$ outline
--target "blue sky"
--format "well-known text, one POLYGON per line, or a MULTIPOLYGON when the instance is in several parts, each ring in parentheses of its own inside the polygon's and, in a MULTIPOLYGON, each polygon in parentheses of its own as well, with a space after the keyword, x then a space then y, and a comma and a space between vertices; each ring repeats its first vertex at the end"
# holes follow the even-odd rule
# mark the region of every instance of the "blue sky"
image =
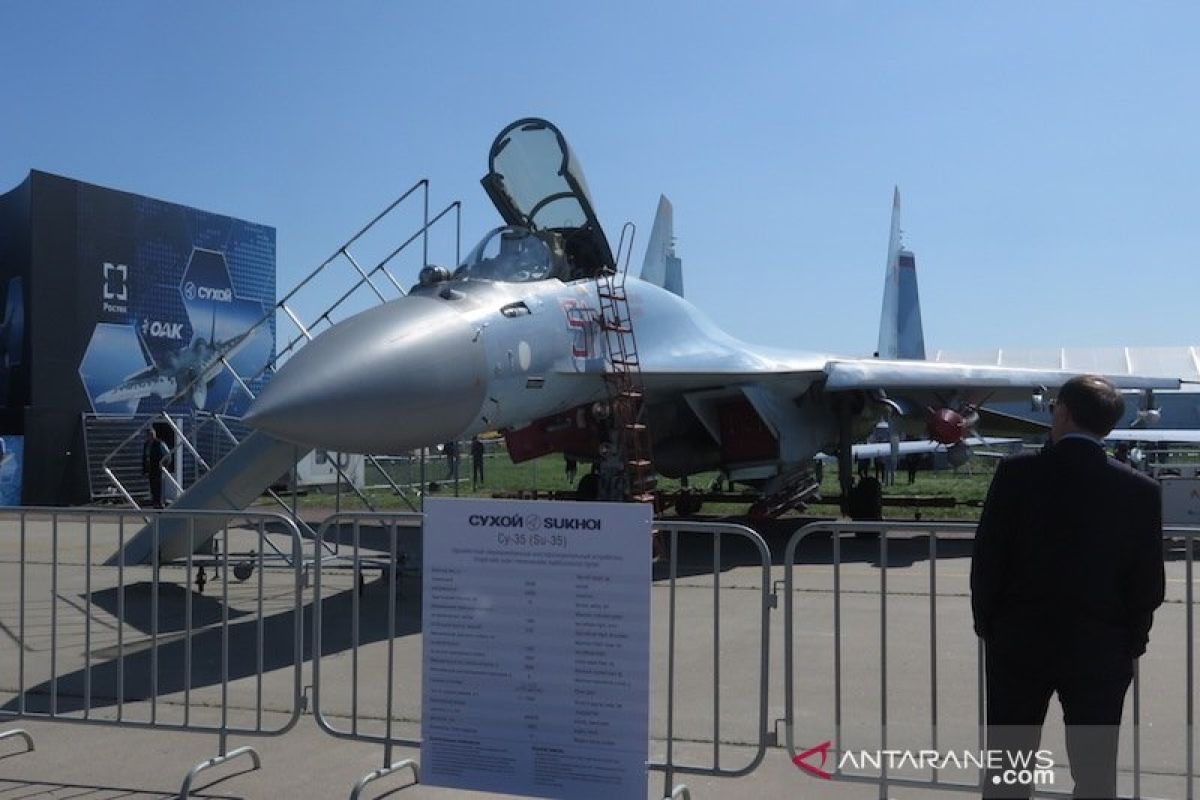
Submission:
POLYGON ((688 297, 734 335, 765 344, 854 354, 871 352, 876 339, 892 186, 902 187, 906 241, 917 254, 927 344, 932 347, 1195 344, 1195 306, 1200 288, 1200 48, 1200 5, 1177 3, 780 3, 776 4, 564 3, 3 3, 0 20, 0 190, 14 186, 32 167, 273 225, 278 233, 279 286, 286 289, 418 177, 431 178, 435 205, 462 198, 464 252, 498 219, 478 184, 491 140, 504 124, 526 115, 544 116, 559 124, 584 164, 597 209, 614 243, 622 221, 638 223, 640 257, 659 192, 672 198, 688 297))

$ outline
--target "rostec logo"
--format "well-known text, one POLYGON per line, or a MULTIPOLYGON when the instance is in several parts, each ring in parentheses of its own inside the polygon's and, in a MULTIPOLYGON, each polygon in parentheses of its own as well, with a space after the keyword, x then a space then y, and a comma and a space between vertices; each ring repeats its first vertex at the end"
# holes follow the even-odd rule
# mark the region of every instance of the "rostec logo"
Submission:
POLYGON ((174 340, 178 341, 183 339, 182 329, 183 323, 166 322, 154 320, 144 319, 141 325, 141 329, 143 336, 148 336, 154 338, 174 340))
POLYGON ((231 303, 233 299, 233 294, 231 289, 227 288, 218 288, 195 284, 193 281, 187 281, 183 288, 184 297, 189 300, 198 299, 227 303, 231 303))
POLYGON ((127 301, 128 297, 127 280, 128 265, 105 262, 103 266, 104 281, 102 299, 107 300, 127 301))
POLYGON ((102 308, 105 312, 122 314, 127 312, 127 308, 124 304, 128 299, 128 267, 124 264, 115 264, 111 262, 103 262, 102 308))

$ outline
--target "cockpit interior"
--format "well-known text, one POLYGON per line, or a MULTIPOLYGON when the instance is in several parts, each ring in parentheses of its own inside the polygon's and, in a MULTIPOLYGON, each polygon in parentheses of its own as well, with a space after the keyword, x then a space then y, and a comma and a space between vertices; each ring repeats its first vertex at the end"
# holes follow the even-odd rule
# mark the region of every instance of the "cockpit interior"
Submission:
POLYGON ((489 156, 489 171, 481 182, 507 226, 490 232, 458 271, 483 279, 485 271, 492 271, 491 280, 526 281, 556 278, 565 281, 593 278, 616 269, 611 250, 594 211, 580 165, 560 131, 546 120, 530 118, 517 121, 504 129, 494 141, 489 156))
POLYGON ((489 173, 480 181, 506 224, 488 232, 451 275, 445 268, 428 266, 422 270, 421 285, 436 284, 452 278, 521 283, 555 279, 565 282, 594 278, 614 272, 616 267, 609 244, 594 212, 582 170, 560 131, 546 120, 527 118, 507 126, 494 140, 489 157, 489 173))
POLYGON ((572 231, 543 230, 534 231, 519 225, 507 225, 492 229, 470 252, 454 273, 454 277, 505 282, 531 282, 555 278, 564 282, 594 277, 603 271, 604 266, 585 249, 576 248, 573 254, 567 243, 574 241, 570 235, 572 231))

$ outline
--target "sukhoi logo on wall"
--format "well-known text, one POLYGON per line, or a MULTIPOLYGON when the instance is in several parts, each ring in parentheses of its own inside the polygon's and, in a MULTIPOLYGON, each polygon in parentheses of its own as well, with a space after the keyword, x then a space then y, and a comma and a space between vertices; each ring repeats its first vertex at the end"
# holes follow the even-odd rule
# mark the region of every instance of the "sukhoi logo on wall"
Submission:
POLYGON ((198 285, 193 281, 187 281, 183 287, 184 297, 188 300, 204 300, 231 303, 233 299, 232 288, 219 288, 202 285, 198 285))

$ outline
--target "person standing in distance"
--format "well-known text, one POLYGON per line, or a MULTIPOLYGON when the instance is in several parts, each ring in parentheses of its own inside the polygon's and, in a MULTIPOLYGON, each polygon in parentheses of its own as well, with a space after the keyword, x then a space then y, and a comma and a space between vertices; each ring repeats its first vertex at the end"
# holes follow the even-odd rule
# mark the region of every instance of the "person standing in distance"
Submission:
POLYGON ((483 443, 478 436, 473 436, 471 441, 472 471, 472 489, 474 490, 483 485, 484 481, 484 458, 485 448, 483 443))
MULTIPOLYGON (((1027 753, 1037 750, 1050 697, 1057 692, 1066 724, 1066 746, 1077 798, 1116 798, 1116 762, 1119 725, 1136 658, 1146 651, 1154 611, 1163 601, 1165 588, 1160 487, 1156 482, 1107 456, 1101 442, 1125 412, 1120 391, 1102 377, 1083 374, 1064 383, 1052 407, 1051 447, 1003 460, 992 481, 975 538, 970 578, 975 631, 986 644, 988 749, 1027 753)), ((1011 785, 999 771, 985 775, 983 797, 1031 797, 1033 785, 1011 785)))
POLYGON ((158 509, 163 508, 163 469, 169 465, 169 451, 165 443, 160 440, 154 427, 150 426, 147 430, 142 453, 142 473, 147 477, 151 495, 151 507, 158 509))

